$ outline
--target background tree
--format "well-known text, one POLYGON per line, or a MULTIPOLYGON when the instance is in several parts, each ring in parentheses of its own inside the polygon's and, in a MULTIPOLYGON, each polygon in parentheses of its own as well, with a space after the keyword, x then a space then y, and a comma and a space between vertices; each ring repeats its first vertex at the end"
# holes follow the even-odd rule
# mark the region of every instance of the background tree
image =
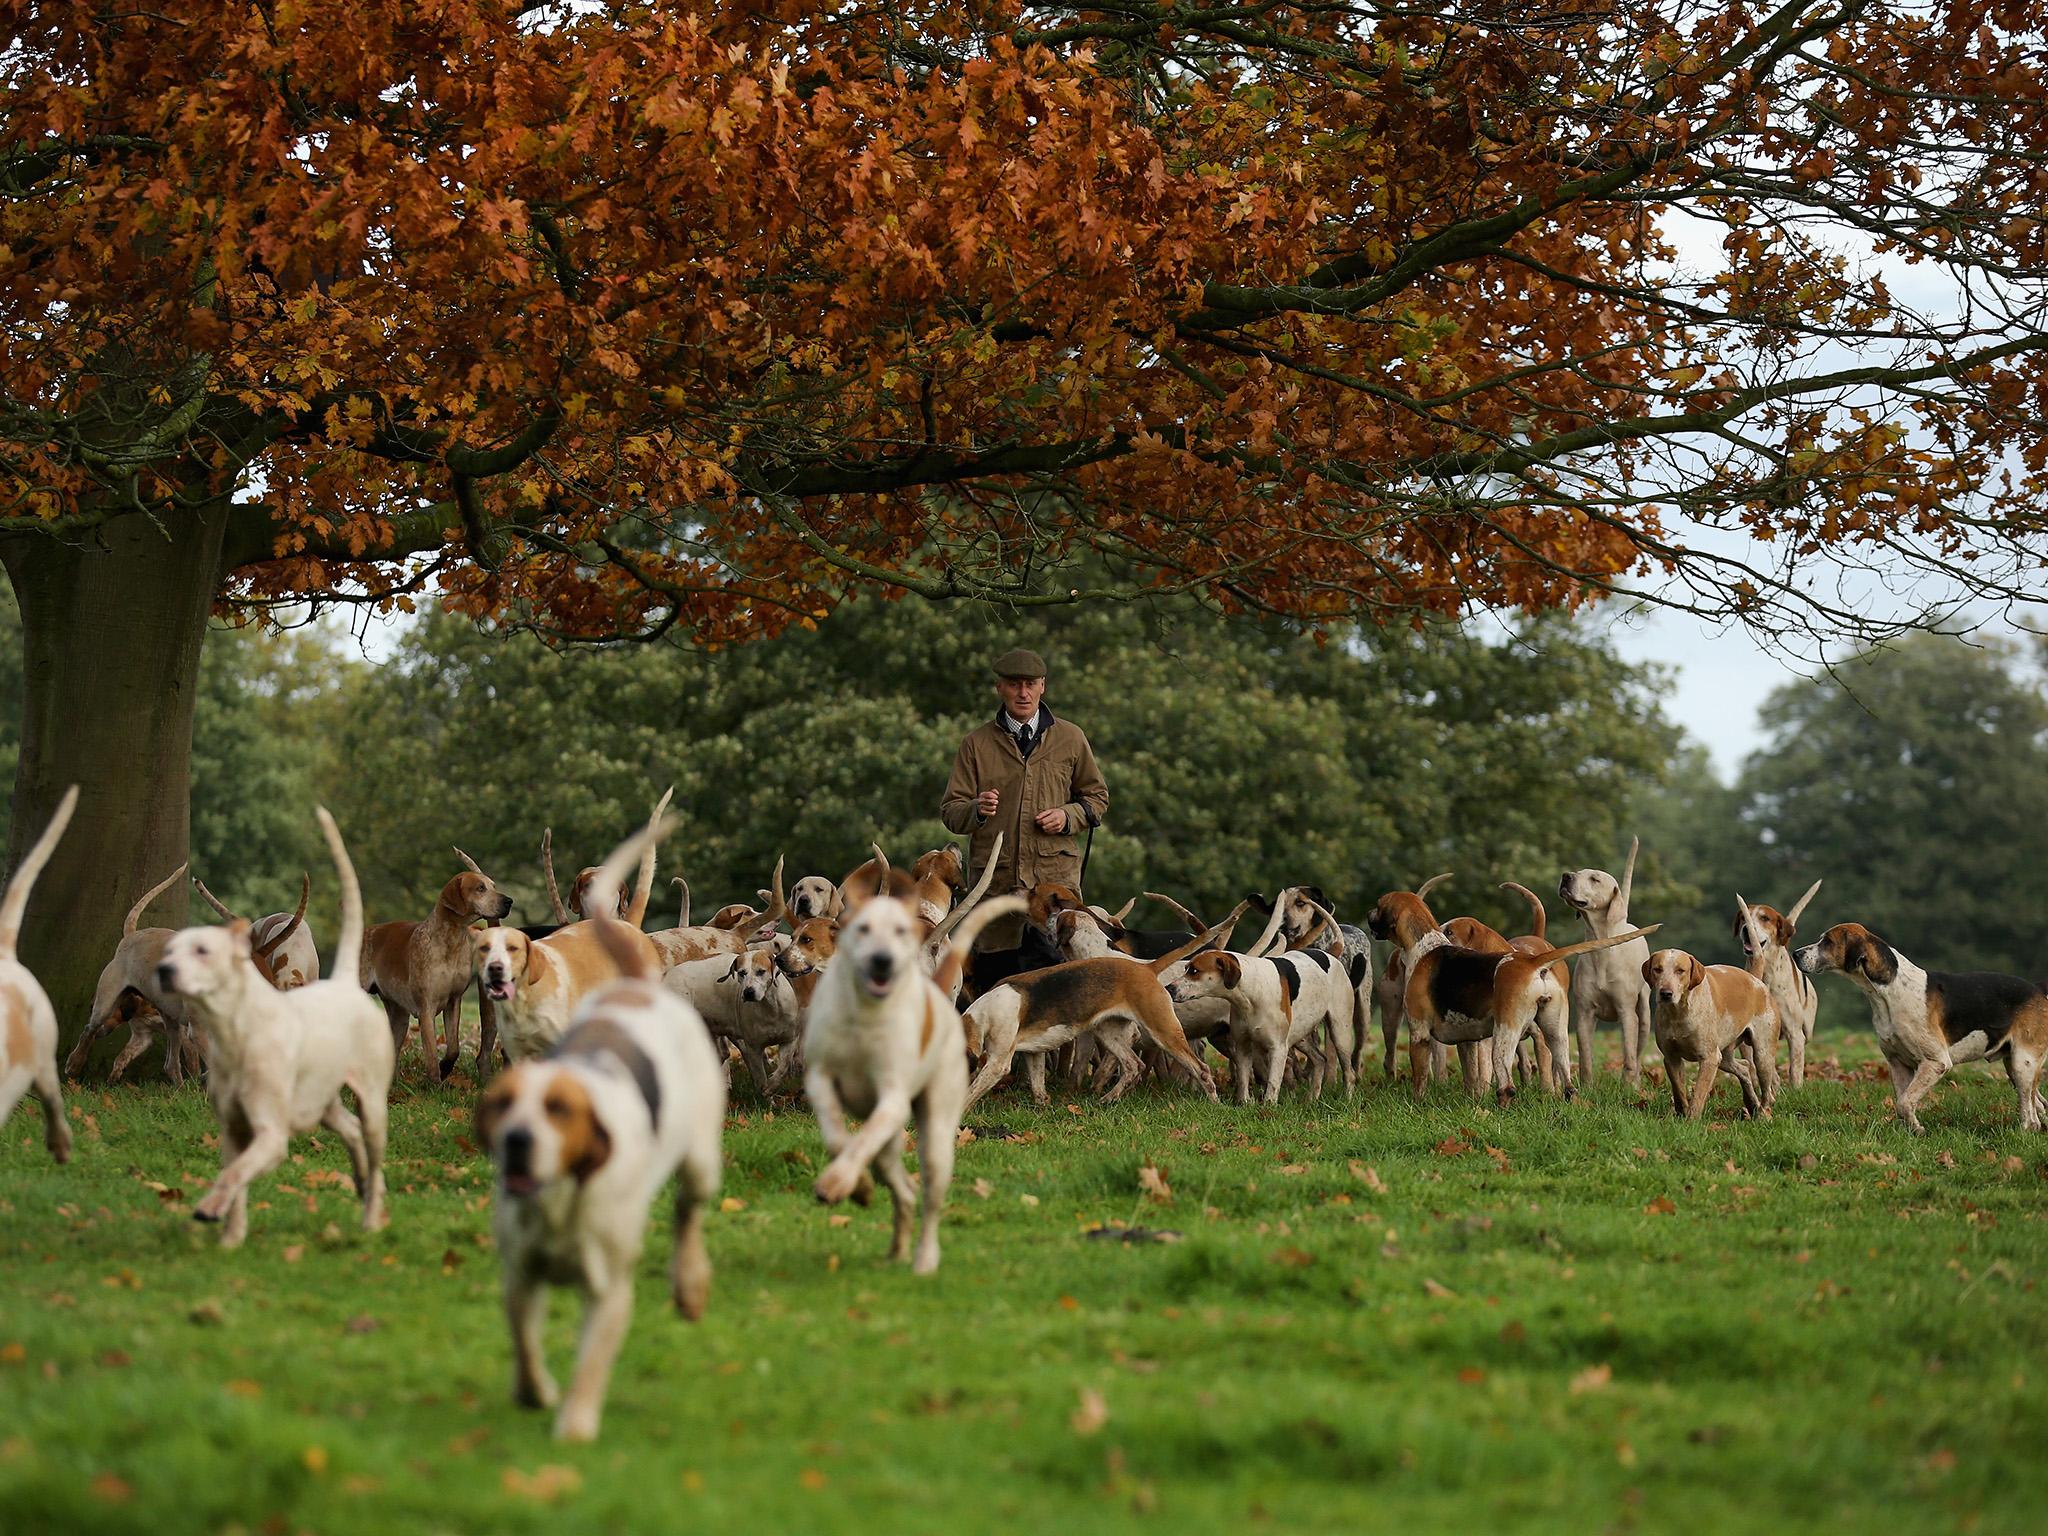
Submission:
POLYGON ((1828 923, 1862 921, 1924 965, 1953 970, 1998 969, 2035 977, 2048 973, 2048 707, 2036 680, 2016 676, 2017 654, 2000 646, 1974 646, 1940 636, 1921 636, 1856 657, 1836 670, 1837 687, 1788 687, 1773 693, 1762 714, 1772 738, 1741 775, 1743 814, 1772 887, 1795 896, 1815 874, 1828 879, 1804 927, 1815 933, 1828 923))
POLYGON ((1648 565, 1670 568, 1694 606, 1857 627, 1863 617, 1790 580, 1834 558, 1937 563, 1979 592, 2024 592, 2038 526, 2047 101, 2034 11, 1792 0, 1764 14, 1691 0, 1652 10, 1180 7, 1125 0, 1090 11, 1018 0, 830 11, 693 3, 587 8, 478 1, 268 10, 209 0, 131 11, 11 3, 0 146, 0 552, 24 611, 26 700, 17 782, 17 836, 76 778, 88 799, 50 877, 72 900, 33 914, 23 947, 60 1000, 76 997, 145 872, 183 857, 197 647, 214 603, 336 593, 406 603, 418 592, 563 637, 682 635, 720 645, 822 613, 861 584, 1030 605, 1167 590, 1300 622, 1574 605, 1648 565), (1881 259, 1899 257, 1951 284, 1924 312, 1894 297, 1881 259), (1695 271, 1666 242, 1680 222, 1724 237, 1695 271), (1754 535, 1750 557, 1699 548, 1694 523, 1754 535))

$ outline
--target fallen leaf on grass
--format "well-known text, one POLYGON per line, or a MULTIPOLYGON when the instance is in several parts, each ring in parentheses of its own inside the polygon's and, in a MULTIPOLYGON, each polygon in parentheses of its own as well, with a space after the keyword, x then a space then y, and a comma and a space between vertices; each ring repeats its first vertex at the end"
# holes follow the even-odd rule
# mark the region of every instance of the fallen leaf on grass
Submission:
POLYGON ((1486 1153, 1495 1163, 1498 1170, 1503 1173, 1513 1172, 1513 1165, 1510 1159, 1503 1149, 1488 1144, 1484 1149, 1486 1153))
POLYGON ((1568 1389, 1570 1395, 1577 1396, 1604 1390, 1610 1384, 1613 1372, 1610 1364, 1604 1362, 1584 1369, 1571 1378, 1568 1389))
POLYGON ((1425 1294, 1435 1299, 1447 1299, 1454 1298, 1456 1293, 1433 1278, 1424 1278, 1423 1285, 1425 1294))
POLYGON ((1433 1150, 1437 1156, 1450 1157, 1459 1156, 1471 1150, 1470 1144, 1454 1136, 1435 1144, 1433 1150))
POLYGON ((834 1213, 827 1216, 828 1226, 836 1228, 849 1225, 852 1219, 850 1215, 845 1213, 834 1213))
POLYGON ((188 1313, 188 1320, 195 1325, 204 1326, 217 1326, 224 1322, 225 1316, 224 1308, 218 1299, 208 1298, 193 1305, 188 1313))
POLYGON ((1070 1429, 1079 1436, 1093 1436, 1105 1426, 1109 1418, 1106 1402, 1100 1393, 1090 1388, 1081 1388, 1079 1392, 1078 1405, 1069 1418, 1070 1429))
POLYGON ((1938 1474, 1945 1475, 1953 1470, 1957 1464, 1957 1458, 1954 1452, 1946 1447, 1940 1447, 1925 1457, 1928 1468, 1938 1474))
POLYGON ((264 1390, 259 1383, 245 1378, 231 1379, 224 1384, 224 1388, 229 1394, 251 1399, 261 1398, 264 1390))
POLYGON ((1952 1152, 1945 1149, 1936 1153, 1936 1161, 1939 1166, 1945 1169, 1953 1169, 1956 1165, 1956 1160, 1952 1152))
POLYGON ((20 1364, 26 1360, 26 1347, 19 1341, 10 1341, 0 1347, 0 1364, 20 1364))
POLYGON ((507 1493, 541 1502, 553 1503, 565 1496, 579 1491, 583 1482, 582 1476, 576 1468, 559 1464, 546 1464, 529 1474, 513 1467, 506 1467, 501 1474, 501 1485, 507 1493))
POLYGON ((1457 1379, 1461 1384, 1470 1385, 1484 1384, 1486 1377, 1486 1373, 1482 1367, 1468 1366, 1460 1369, 1457 1375, 1457 1379))
POLYGON ((1161 1204, 1172 1203, 1173 1195, 1165 1172, 1157 1166, 1148 1158, 1138 1169, 1138 1182, 1141 1192, 1153 1202, 1161 1204))
POLYGON ((1386 1185, 1374 1167, 1363 1164, 1356 1160, 1351 1160, 1348 1165, 1351 1176, 1364 1184, 1368 1190, 1377 1195, 1385 1195, 1388 1191, 1386 1185))
POLYGON ((719 1208, 722 1213, 730 1213, 746 1210, 746 1201, 736 1196, 727 1196, 721 1199, 719 1208))
POLYGON ((1140 1244, 1147 1243, 1170 1244, 1182 1241, 1185 1234, 1173 1229, 1152 1229, 1140 1226, 1097 1225, 1085 1230, 1084 1235, 1088 1240, 1120 1241, 1126 1244, 1140 1244))
POLYGON ((820 1469, 813 1467, 805 1467, 800 1470, 799 1482, 805 1489, 816 1491, 825 1488, 829 1481, 827 1474, 820 1469))
POLYGON ((985 1178, 977 1178, 971 1187, 975 1197, 985 1200, 989 1198, 994 1191, 994 1186, 985 1178))
POLYGON ((95 1497, 107 1503, 125 1503, 133 1497, 133 1486, 117 1475, 110 1472, 101 1472, 92 1479, 91 1490, 95 1497))
POLYGON ((124 1368, 132 1364, 132 1357, 122 1350, 115 1348, 103 1351, 98 1357, 97 1362, 100 1366, 107 1368, 124 1368))
POLYGON ((1628 1440, 1617 1441, 1615 1448, 1616 1457, 1619 1464, 1625 1467, 1631 1467, 1635 1465, 1637 1460, 1637 1454, 1632 1444, 1628 1440))
POLYGON ((1039 1197, 1028 1193, 1020 1194, 1020 1203, 1027 1208, 1035 1208, 1040 1204, 1039 1197))
POLYGON ((1284 1176, 1299 1176, 1305 1174, 1308 1170, 1306 1165, 1291 1163, 1280 1167, 1279 1172, 1284 1176))
POLYGON ((380 1319, 367 1314, 359 1314, 348 1319, 344 1326, 344 1331, 351 1335, 366 1335, 380 1330, 382 1325, 380 1319))
POLYGON ((445 1275, 452 1275, 464 1264, 464 1255, 451 1247, 444 1250, 441 1260, 441 1272, 445 1275))
POLYGON ((1647 1214, 1664 1215, 1675 1214, 1676 1206, 1667 1196, 1659 1196, 1646 1204, 1643 1211, 1647 1214))
POLYGON ((976 1133, 969 1127, 961 1126, 956 1133, 956 1146, 965 1146, 976 1140, 976 1133))
POLYGON ((1309 1267, 1317 1263, 1314 1255, 1298 1247, 1289 1245, 1273 1250, 1269 1257, 1271 1262, 1284 1267, 1301 1268, 1309 1267))
POLYGON ((282 1257, 287 1264, 295 1264, 300 1262, 304 1255, 305 1249, 303 1244, 293 1244, 285 1247, 282 1251, 282 1257))
POLYGON ((329 1464, 329 1455, 325 1448, 317 1445, 306 1446, 301 1454, 301 1462, 308 1472, 316 1476, 324 1476, 329 1464))

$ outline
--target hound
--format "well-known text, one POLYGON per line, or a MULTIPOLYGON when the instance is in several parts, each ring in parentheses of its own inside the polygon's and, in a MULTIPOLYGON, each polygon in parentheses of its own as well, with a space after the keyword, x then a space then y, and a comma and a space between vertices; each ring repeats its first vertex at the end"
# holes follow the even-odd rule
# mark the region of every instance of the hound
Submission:
POLYGON ((650 937, 632 927, 626 937, 605 941, 592 921, 573 923, 535 941, 517 929, 494 925, 471 935, 481 995, 493 1005, 507 1056, 515 1063, 542 1055, 562 1037, 583 997, 621 975, 611 953, 622 943, 640 953, 644 967, 659 969, 659 955, 650 937))
MULTIPOLYGON (((1563 1063, 1563 1096, 1575 1096, 1564 1032, 1565 997, 1551 968, 1555 961, 1624 944, 1655 929, 1634 930, 1531 953, 1487 954, 1453 945, 1440 930, 1424 902, 1413 892, 1388 892, 1376 903, 1369 923, 1374 935, 1401 945, 1407 979, 1403 1003, 1410 1030, 1411 1081, 1416 1098, 1423 1094, 1428 1046, 1435 1041, 1451 1043, 1492 1039, 1495 1087, 1502 1100, 1513 1094, 1511 1065, 1521 1034, 1533 1027, 1548 1035, 1554 1063, 1563 1063)), ((1478 1093, 1484 1083, 1467 1078, 1468 1091, 1478 1093)))
MULTIPOLYGON (((357 979, 364 990, 381 1001, 388 1021, 394 1053, 401 1049, 413 1018, 418 1018, 422 1055, 431 1066, 435 1058, 435 1019, 441 1019, 443 1044, 437 1074, 445 1080, 459 1059, 461 1003, 476 969, 469 924, 478 918, 494 925, 511 911, 513 900, 472 864, 470 870, 447 881, 426 921, 390 921, 371 927, 364 936, 357 979)), ((479 1066, 489 1051, 487 1043, 479 1047, 479 1066)))
POLYGON ((1707 1104, 1718 1070, 1727 1070, 1741 1085, 1746 1116, 1769 1118, 1777 1089, 1775 1054, 1778 1025, 1775 1004, 1763 982, 1740 967, 1704 964, 1684 950, 1667 949, 1654 952, 1643 964, 1642 974, 1653 996, 1653 1028, 1664 1063, 1676 1115, 1698 1120, 1707 1104), (1698 1063, 1696 1078, 1689 1098, 1682 1080, 1683 1063, 1698 1063))
MULTIPOLYGON (((1540 898, 1528 888, 1514 882, 1503 882, 1502 888, 1521 894, 1531 907, 1532 933, 1509 939, 1473 917, 1458 917, 1443 923, 1442 929, 1453 945, 1488 953, 1519 953, 1531 956, 1551 948, 1547 938, 1547 912, 1540 898)), ((1534 1040, 1537 1072, 1547 1091, 1557 1091, 1552 1054, 1545 1034, 1533 1030, 1528 1038, 1534 1040)), ((1569 1033, 1568 1017, 1570 974, 1568 965, 1562 960, 1553 962, 1550 968, 1566 1000, 1565 1030, 1569 1033)), ((1487 1058, 1490 1073, 1491 1044, 1487 1041, 1474 1048, 1487 1058)), ((1519 1074, 1526 1066, 1519 1058, 1509 1064, 1519 1074)), ((1461 1061, 1466 1047, 1460 1046, 1461 1061)))
POLYGON ((1823 882, 1817 878, 1786 915, 1768 906, 1747 904, 1738 892, 1734 932, 1742 945, 1748 972, 1762 980, 1776 1004, 1781 1029, 1788 1043, 1791 1087, 1803 1087, 1806 1056, 1817 1016, 1817 995, 1813 984, 1793 962, 1790 948, 1799 918, 1823 882))
MULTIPOLYGON (((974 1001, 965 1018, 970 1052, 982 1060, 967 1093, 970 1106, 1006 1077, 1017 1054, 1035 1057, 1092 1034, 1120 1069, 1104 1101, 1114 1102, 1143 1076, 1143 1066, 1129 1045, 1130 1025, 1142 1030, 1161 1050, 1191 1073, 1213 1103, 1218 1098, 1214 1083, 1182 1031, 1160 974, 1223 935, 1246 908, 1242 903, 1224 923, 1184 941, 1180 948, 1147 962, 1114 955, 1077 959, 1009 978, 974 1001)), ((1047 1102, 1040 1075, 1032 1073, 1032 1094, 1039 1103, 1047 1102)))
MULTIPOLYGON (((1405 953, 1396 945, 1386 966, 1373 981, 1372 992, 1379 1011, 1383 1041, 1383 1073, 1390 1082, 1396 1077, 1395 1062, 1399 1032, 1404 1021, 1407 975, 1405 953)), ((1429 1069, 1431 1081, 1441 1081, 1448 1073, 1448 1049, 1436 1044, 1431 1050, 1429 1069)), ((1425 901, 1434 888, 1452 878, 1454 872, 1447 871, 1427 879, 1415 892, 1417 899, 1425 901)))
MULTIPOLYGON (((1174 1001, 1184 1003, 1204 998, 1223 998, 1230 1010, 1229 1036, 1237 1103, 1249 1104, 1254 1068, 1264 1068, 1266 1104, 1278 1103, 1288 1052, 1297 1045, 1311 1045, 1318 1028, 1326 1030, 1345 1079, 1347 1096, 1355 1092, 1354 986, 1337 955, 1306 947, 1273 957, 1224 952, 1194 955, 1169 992, 1174 1001)), ((1318 1057, 1311 1097, 1320 1097, 1325 1066, 1318 1057)))
POLYGON ((759 1096, 765 1101, 779 1088, 791 1067, 803 1020, 794 986, 777 965, 781 954, 790 944, 789 936, 777 935, 771 942, 730 957, 713 956, 666 969, 661 978, 665 988, 696 1009, 715 1040, 729 1040, 736 1047, 759 1096), (771 1074, 765 1051, 775 1047, 782 1055, 771 1074))
MULTIPOLYGON (((519 1062, 496 1078, 476 1105, 473 1131, 496 1169, 492 1228, 501 1262, 504 1305, 514 1353, 513 1399, 523 1407, 560 1407, 553 1429, 557 1439, 589 1441, 597 1436, 611 1370, 631 1320, 633 1276, 644 1244, 649 1206, 673 1173, 678 1177, 670 1290, 679 1314, 696 1322, 707 1306, 712 1269, 703 1242, 703 1215, 719 1189, 725 1092, 720 1062, 700 1019, 661 986, 629 926, 601 917, 592 924, 620 975, 582 998, 567 1033, 540 1059, 519 1062), (586 1298, 580 1346, 568 1395, 562 1399, 543 1359, 549 1285, 573 1286, 586 1298)), ((598 911, 609 911, 629 863, 660 836, 660 828, 639 833, 611 856, 592 883, 591 897, 598 911)))
POLYGON ((201 1059, 182 1000, 164 993, 156 978, 165 943, 176 930, 166 927, 138 928, 139 919, 150 904, 184 876, 186 865, 182 865, 136 901, 124 920, 122 938, 99 977, 87 1025, 65 1060, 65 1075, 77 1078, 96 1040, 124 1021, 132 1033, 113 1063, 109 1080, 117 1082, 128 1066, 152 1044, 159 1026, 165 1035, 165 1074, 173 1085, 181 1085, 186 1070, 199 1071, 201 1059))
MULTIPOLYGON (((259 969, 277 990, 291 990, 319 978, 318 950, 310 926, 303 921, 310 893, 310 877, 302 873, 302 891, 294 913, 272 913, 249 923, 253 959, 259 969)), ((193 885, 204 900, 228 924, 241 919, 195 877, 193 885)))
POLYGON ((73 1138, 66 1120, 55 1056, 58 1028, 54 1009, 44 988, 17 956, 20 929, 34 884, 57 846, 75 810, 79 792, 75 784, 67 789, 44 832, 19 863, 0 899, 0 1124, 4 1124, 28 1089, 34 1087, 44 1115, 46 1149, 57 1164, 69 1162, 73 1138))
MULTIPOLYGON (((1622 1036, 1625 1081, 1631 1090, 1640 1087, 1642 1043, 1650 1032, 1650 998, 1640 970, 1649 953, 1649 945, 1630 942, 1597 950, 1599 957, 1577 966, 1568 1003, 1577 1027, 1580 1071, 1590 1079, 1596 1070, 1594 1044, 1597 1022, 1618 1020, 1622 1036)), ((1580 914, 1589 938, 1606 938, 1628 927, 1633 872, 1640 841, 1633 838, 1623 877, 1618 881, 1606 871, 1589 868, 1563 872, 1559 884, 1560 898, 1580 914)))
POLYGON ((916 1194, 901 1162, 905 1118, 916 1117, 925 1206, 912 1268, 917 1274, 933 1273, 940 1263, 938 1225, 951 1175, 956 1135, 969 1084, 960 1020, 952 999, 967 952, 987 923, 1024 910, 1021 898, 1006 897, 980 904, 955 931, 934 977, 920 965, 923 933, 917 914, 902 899, 879 895, 862 905, 841 934, 839 946, 813 999, 804 1034, 805 1085, 831 1159, 813 1184, 818 1199, 831 1205, 857 1193, 875 1161, 895 1203, 890 1259, 907 1257, 916 1194), (845 1119, 849 1111, 864 1118, 859 1132, 850 1134, 845 1119))
POLYGON ((363 933, 360 891, 339 832, 324 806, 315 811, 337 871, 342 899, 341 927, 330 978, 283 993, 271 987, 253 964, 248 924, 182 929, 167 942, 159 969, 161 985, 187 1000, 208 1041, 208 1095, 219 1123, 223 1171, 192 1213, 201 1221, 223 1221, 222 1247, 239 1246, 247 1235, 249 1185, 285 1160, 291 1135, 323 1126, 335 1132, 349 1153, 366 1231, 387 1225, 383 1170, 389 1093, 397 1046, 357 978, 363 933), (344 1086, 354 1095, 358 1111, 350 1113, 340 1095, 344 1086))
POLYGON ((1925 1134, 1916 1109, 1944 1073, 1955 1064, 2001 1056, 2017 1096, 2020 1125, 2028 1131, 2043 1128, 2043 1109, 2038 1085, 2044 1057, 2048 1055, 2048 997, 2038 985, 2018 977, 1986 972, 1949 973, 1923 970, 1862 925, 1850 922, 1829 928, 1816 943, 1795 953, 1800 970, 1810 975, 1842 973, 1864 993, 1870 1005, 1872 1026, 1890 1069, 1897 1115, 1914 1135, 1925 1134))
POLYGON ((951 909, 964 884, 964 864, 958 845, 948 844, 921 854, 908 872, 892 869, 878 845, 873 848, 873 856, 850 872, 839 884, 843 912, 859 907, 886 886, 889 895, 912 902, 913 909, 935 923, 951 909))
POLYGON ((799 922, 820 918, 837 922, 846 910, 845 897, 839 885, 824 876, 810 875, 800 879, 790 888, 789 913, 793 920, 799 922))

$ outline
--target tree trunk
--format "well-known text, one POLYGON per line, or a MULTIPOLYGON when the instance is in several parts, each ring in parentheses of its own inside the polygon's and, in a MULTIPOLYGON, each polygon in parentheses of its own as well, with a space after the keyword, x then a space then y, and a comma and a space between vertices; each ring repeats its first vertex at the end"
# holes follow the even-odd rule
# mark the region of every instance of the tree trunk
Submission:
MULTIPOLYGON (((11 831, 10 870, 42 830, 69 783, 82 788, 78 811, 31 897, 21 939, 20 956, 49 992, 59 1020, 60 1056, 84 1028, 97 977, 119 941, 123 919, 135 899, 189 857, 190 759, 198 665, 205 629, 220 578, 226 498, 195 513, 182 513, 171 538, 141 514, 114 517, 83 547, 23 534, 0 538, 0 552, 21 608, 26 692, 11 831)), ((182 881, 161 897, 141 921, 174 927, 186 921, 187 887, 182 881)))

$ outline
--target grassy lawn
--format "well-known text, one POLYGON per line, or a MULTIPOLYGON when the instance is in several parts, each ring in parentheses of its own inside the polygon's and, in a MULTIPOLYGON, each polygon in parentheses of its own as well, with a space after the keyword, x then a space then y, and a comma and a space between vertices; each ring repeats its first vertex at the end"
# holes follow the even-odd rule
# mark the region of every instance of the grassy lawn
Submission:
MULTIPOLYGON (((819 1147, 808 1115, 740 1100, 726 1133, 728 1206, 709 1229, 717 1275, 707 1321, 691 1328, 668 1311, 655 1240, 597 1446, 554 1445, 548 1415, 514 1411, 487 1224, 488 1170, 466 1142, 471 1086, 425 1087, 409 1054, 394 1101, 391 1230, 364 1237, 334 1138, 309 1138, 256 1195, 248 1249, 226 1256, 187 1214, 213 1169, 212 1126, 200 1094, 150 1087, 74 1093, 75 1163, 49 1165, 31 1100, 0 1131, 0 1526, 10 1531, 297 1532, 641 1529, 998 1531, 1387 1529, 2040 1531, 2048 1412, 2043 1212, 2048 1143, 2019 1133, 2005 1082, 1967 1067, 1934 1095, 1922 1141, 1894 1128, 1864 1035, 1823 1040, 1837 1066, 1757 1127, 1735 1120, 1736 1088, 1723 1082, 1718 1122, 1675 1124, 1659 1084, 1639 1102, 1611 1071, 1578 1108, 1531 1100, 1494 1113, 1445 1088, 1420 1109, 1379 1083, 1359 1096, 1239 1112, 1150 1087, 1117 1108, 991 1099, 971 1123, 1010 1128, 963 1148, 941 1274, 924 1282, 883 1263, 885 1208, 828 1215, 807 1193, 819 1147), (1103 1241, 1090 1227, 1136 1222, 1185 1234, 1170 1245, 1103 1241), (1140 1190, 1146 1160, 1164 1173, 1170 1204, 1140 1190)), ((557 1302, 551 1359, 566 1378, 575 1308, 557 1302)))

